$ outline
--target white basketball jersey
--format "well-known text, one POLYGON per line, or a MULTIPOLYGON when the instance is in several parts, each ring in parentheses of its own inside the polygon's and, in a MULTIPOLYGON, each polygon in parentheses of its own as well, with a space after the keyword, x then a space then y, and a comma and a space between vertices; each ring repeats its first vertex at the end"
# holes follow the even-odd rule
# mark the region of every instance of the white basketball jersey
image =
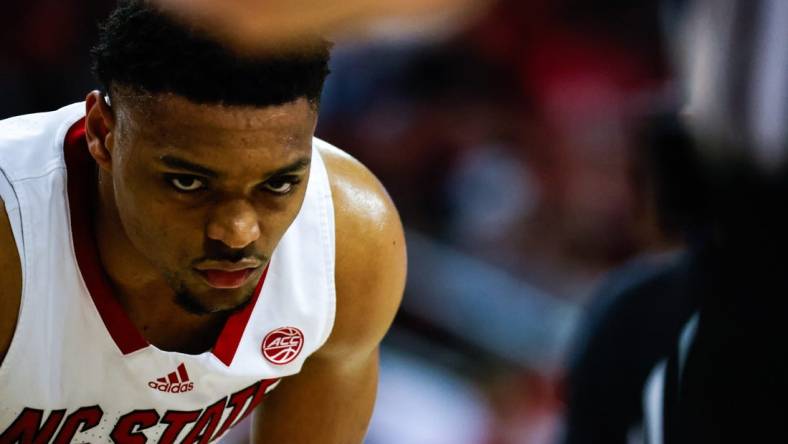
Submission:
POLYGON ((325 142, 315 140, 304 206, 277 247, 249 305, 230 317, 211 351, 196 355, 163 351, 146 342, 117 302, 100 264, 93 235, 90 205, 96 167, 87 150, 84 133, 84 104, 79 103, 52 112, 11 118, 0 122, 0 193, 10 218, 22 266, 23 288, 18 321, 11 346, 0 368, 0 443, 98 443, 107 442, 130 443, 205 443, 217 439, 249 413, 282 378, 299 372, 306 358, 327 340, 333 325, 335 310, 334 264, 334 214, 327 173, 316 146, 325 142))

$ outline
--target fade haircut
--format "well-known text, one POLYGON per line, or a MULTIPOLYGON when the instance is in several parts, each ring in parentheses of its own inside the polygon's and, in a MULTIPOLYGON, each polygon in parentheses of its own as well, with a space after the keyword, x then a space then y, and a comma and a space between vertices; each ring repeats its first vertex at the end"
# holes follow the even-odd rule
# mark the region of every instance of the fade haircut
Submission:
POLYGON ((173 93, 200 104, 241 105, 261 107, 281 105, 305 96, 316 107, 319 103, 324 81, 329 72, 328 66, 331 44, 319 37, 310 37, 285 50, 251 55, 235 52, 204 33, 160 11, 145 0, 124 0, 101 26, 98 42, 92 50, 94 74, 107 92, 113 94, 121 88, 144 94, 173 93))

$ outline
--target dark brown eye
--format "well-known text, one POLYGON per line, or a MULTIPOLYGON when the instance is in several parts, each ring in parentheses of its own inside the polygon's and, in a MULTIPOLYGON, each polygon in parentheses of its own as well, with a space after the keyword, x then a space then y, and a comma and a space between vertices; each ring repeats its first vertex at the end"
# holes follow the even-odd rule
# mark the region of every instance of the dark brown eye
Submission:
POLYGON ((267 190, 277 194, 286 194, 291 191, 292 187, 295 186, 293 182, 281 180, 276 181, 268 182, 262 186, 267 190))
POLYGON ((168 178, 171 184, 171 185, 179 191, 184 192, 191 192, 196 191, 204 187, 204 183, 196 177, 192 176, 172 176, 168 178))
POLYGON ((274 194, 285 195, 289 193, 294 189, 295 185, 299 183, 300 178, 293 176, 283 176, 285 177, 275 178, 271 179, 262 185, 264 189, 274 194))

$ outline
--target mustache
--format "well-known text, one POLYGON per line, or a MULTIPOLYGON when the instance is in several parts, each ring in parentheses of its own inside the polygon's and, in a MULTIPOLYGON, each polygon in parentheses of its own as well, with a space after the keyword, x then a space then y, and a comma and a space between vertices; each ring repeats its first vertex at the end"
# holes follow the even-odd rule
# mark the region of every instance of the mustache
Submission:
POLYGON ((250 245, 241 249, 233 249, 220 242, 211 240, 205 243, 205 255, 195 260, 194 264, 208 261, 227 262, 234 263, 250 259, 256 260, 266 264, 270 258, 266 254, 256 251, 253 245, 250 245))

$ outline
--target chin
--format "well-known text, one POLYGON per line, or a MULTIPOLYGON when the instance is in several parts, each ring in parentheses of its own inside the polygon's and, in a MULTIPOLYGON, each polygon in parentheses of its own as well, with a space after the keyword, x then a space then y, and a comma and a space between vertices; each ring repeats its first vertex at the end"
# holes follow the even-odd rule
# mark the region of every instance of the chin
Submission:
POLYGON ((253 291, 245 290, 233 291, 234 294, 228 295, 224 290, 222 295, 208 294, 198 296, 188 291, 180 292, 176 293, 176 297, 175 302, 187 312, 198 315, 206 315, 222 313, 229 314, 239 311, 246 307, 252 299, 253 291))

